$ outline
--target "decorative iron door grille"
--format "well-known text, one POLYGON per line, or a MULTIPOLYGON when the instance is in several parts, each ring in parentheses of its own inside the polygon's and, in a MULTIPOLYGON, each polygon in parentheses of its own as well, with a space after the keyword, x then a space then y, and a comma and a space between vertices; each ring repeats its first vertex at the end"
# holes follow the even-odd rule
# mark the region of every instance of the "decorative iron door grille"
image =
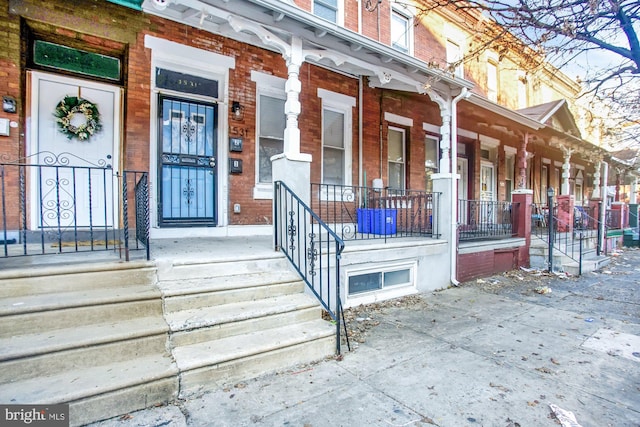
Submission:
POLYGON ((217 194, 216 151, 217 105, 174 98, 160 97, 159 120, 159 175, 160 179, 158 215, 160 226, 215 226, 217 222, 216 201, 217 194))

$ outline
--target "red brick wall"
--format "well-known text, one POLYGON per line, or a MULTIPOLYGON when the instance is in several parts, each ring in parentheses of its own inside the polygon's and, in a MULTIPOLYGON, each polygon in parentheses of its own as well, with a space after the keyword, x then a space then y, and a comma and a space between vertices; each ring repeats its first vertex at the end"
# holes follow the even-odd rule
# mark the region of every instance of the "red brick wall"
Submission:
POLYGON ((456 276, 458 281, 463 282, 512 270, 524 264, 521 260, 521 255, 518 247, 513 249, 493 250, 458 255, 457 260, 457 272, 456 276))

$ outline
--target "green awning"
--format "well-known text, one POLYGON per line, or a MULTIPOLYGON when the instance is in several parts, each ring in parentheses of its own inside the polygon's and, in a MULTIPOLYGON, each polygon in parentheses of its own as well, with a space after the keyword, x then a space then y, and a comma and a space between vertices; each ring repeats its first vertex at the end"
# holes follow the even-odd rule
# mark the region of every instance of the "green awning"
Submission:
POLYGON ((107 0, 107 1, 127 7, 140 11, 142 10, 141 5, 142 4, 144 0, 107 0))

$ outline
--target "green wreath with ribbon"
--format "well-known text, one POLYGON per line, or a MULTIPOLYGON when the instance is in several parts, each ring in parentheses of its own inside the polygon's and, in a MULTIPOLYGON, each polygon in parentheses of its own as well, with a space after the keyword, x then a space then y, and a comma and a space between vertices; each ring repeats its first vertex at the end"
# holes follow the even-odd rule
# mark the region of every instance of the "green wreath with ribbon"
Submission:
POLYGON ((71 96, 67 96, 58 103, 54 113, 59 130, 69 139, 77 138, 81 141, 85 141, 101 130, 102 126, 100 119, 100 114, 97 105, 83 98, 71 96))

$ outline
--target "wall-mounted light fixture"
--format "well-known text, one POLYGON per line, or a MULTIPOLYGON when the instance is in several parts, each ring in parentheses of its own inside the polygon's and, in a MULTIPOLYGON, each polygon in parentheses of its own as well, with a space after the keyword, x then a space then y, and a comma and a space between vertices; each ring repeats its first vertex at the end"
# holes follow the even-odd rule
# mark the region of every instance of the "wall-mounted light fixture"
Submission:
POLYGON ((7 113, 16 113, 17 109, 16 99, 10 96, 4 96, 3 95, 2 100, 3 111, 7 113))
POLYGON ((231 109, 232 115, 232 119, 237 120, 239 121, 243 119, 244 113, 244 107, 237 101, 233 101, 232 104, 231 109))

